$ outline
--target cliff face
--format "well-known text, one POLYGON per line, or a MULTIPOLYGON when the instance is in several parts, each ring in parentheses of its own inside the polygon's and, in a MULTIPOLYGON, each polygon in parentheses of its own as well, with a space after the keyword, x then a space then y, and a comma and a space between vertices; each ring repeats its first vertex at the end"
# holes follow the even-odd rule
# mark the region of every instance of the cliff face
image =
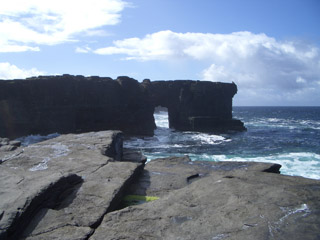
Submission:
POLYGON ((245 129, 242 122, 238 120, 232 119, 232 98, 237 92, 237 87, 235 84, 221 83, 202 81, 176 80, 178 81, 155 81, 153 82, 145 81, 141 84, 147 88, 150 95, 150 100, 154 106, 162 106, 168 108, 169 123, 169 127, 179 130, 186 131, 190 131, 223 132, 229 130, 236 130, 241 131, 245 129))
POLYGON ((54 132, 65 133, 72 133, 105 130, 122 130, 125 134, 142 135, 152 135, 155 128, 153 113, 155 107, 160 105, 168 108, 170 127, 178 130, 211 131, 244 130, 243 123, 232 119, 232 98, 237 91, 236 84, 217 83, 198 81, 145 81, 141 83, 129 77, 119 77, 115 80, 108 78, 64 75, 60 76, 47 76, 22 80, 0 81, 0 137, 12 138, 32 134, 46 134, 54 132))
POLYGON ((147 98, 147 94, 145 90, 136 80, 124 77, 113 80, 109 78, 104 78, 94 77, 88 78, 65 75, 54 77, 45 77, 27 80, 0 81, 0 136, 12 138, 32 134, 46 134, 54 132, 65 133, 71 133, 104 130, 109 129, 119 129, 129 134, 148 134, 152 133, 155 126, 153 116, 153 107, 144 103, 147 98))

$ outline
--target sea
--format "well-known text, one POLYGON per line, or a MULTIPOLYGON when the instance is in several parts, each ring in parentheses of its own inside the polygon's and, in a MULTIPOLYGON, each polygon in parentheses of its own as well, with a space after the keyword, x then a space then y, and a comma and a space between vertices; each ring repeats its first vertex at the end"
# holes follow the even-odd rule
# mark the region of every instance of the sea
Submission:
POLYGON ((261 162, 277 163, 282 165, 280 170, 282 174, 316 179, 320 179, 320 107, 233 107, 233 117, 244 122, 247 131, 241 132, 233 132, 222 134, 213 134, 187 131, 185 132, 177 131, 168 127, 168 113, 165 111, 156 112, 154 115, 157 128, 153 137, 131 137, 124 142, 124 147, 139 150, 147 157, 148 161, 154 161, 158 158, 173 156, 181 156, 188 155, 192 161, 211 161, 215 162, 222 161, 261 162))
MULTIPOLYGON (((156 161, 157 158, 161 158, 173 156, 183 156, 188 155, 192 161, 211 161, 215 162, 224 161, 259 162, 277 163, 282 165, 280 170, 282 174, 294 176, 300 176, 320 180, 320 107, 233 107, 233 117, 244 122, 247 131, 241 132, 231 132, 223 134, 213 134, 187 131, 185 132, 177 131, 168 127, 168 111, 162 111, 155 112, 154 116, 157 127, 153 137, 131 137, 124 140, 124 147, 140 151, 147 157, 148 161, 156 161)), ((58 132, 46 136, 34 135, 18 138, 24 146, 59 136, 58 132)))

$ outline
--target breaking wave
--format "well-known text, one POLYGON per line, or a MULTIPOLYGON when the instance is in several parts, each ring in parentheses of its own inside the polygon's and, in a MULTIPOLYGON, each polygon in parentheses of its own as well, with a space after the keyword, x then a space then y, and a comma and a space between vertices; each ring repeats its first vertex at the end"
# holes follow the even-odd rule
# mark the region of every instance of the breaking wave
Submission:
POLYGON ((154 115, 157 127, 154 137, 138 138, 131 138, 125 142, 125 147, 137 149, 142 151, 149 161, 157 158, 188 155, 194 161, 247 161, 277 163, 282 165, 281 172, 283 174, 297 176, 302 176, 307 178, 320 179, 320 108, 288 107, 239 107, 234 108, 233 115, 244 122, 248 130, 247 132, 217 135, 197 132, 180 132, 168 128, 168 116, 167 112, 159 112, 154 115))

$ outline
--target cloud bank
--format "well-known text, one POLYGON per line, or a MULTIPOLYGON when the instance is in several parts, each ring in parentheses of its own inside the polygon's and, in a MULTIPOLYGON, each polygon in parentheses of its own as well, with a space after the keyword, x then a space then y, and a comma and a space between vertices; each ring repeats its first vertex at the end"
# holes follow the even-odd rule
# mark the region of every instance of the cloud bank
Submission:
POLYGON ((162 31, 147 35, 143 38, 130 38, 122 40, 114 41, 113 46, 110 46, 94 50, 94 53, 104 55, 121 54, 126 55, 125 59, 130 60, 146 61, 157 60, 169 61, 173 59, 188 59, 192 61, 200 61, 208 65, 200 74, 202 80, 229 82, 235 81, 241 90, 239 98, 245 101, 257 96, 266 103, 274 104, 279 101, 289 104, 303 99, 310 94, 320 94, 320 51, 317 47, 296 41, 279 41, 264 34, 256 34, 249 32, 236 32, 229 34, 191 33, 178 33, 170 31, 162 31))
POLYGON ((36 0, 11 0, 2 2, 0 8, 0 52, 11 52, 34 51, 39 51, 39 44, 51 45, 63 43, 76 40, 76 35, 80 33, 90 36, 97 34, 101 35, 104 30, 98 29, 107 25, 114 25, 120 22, 120 13, 128 4, 120 0, 56 0, 52 1, 36 0))
POLYGON ((0 80, 17 79, 23 79, 34 76, 44 75, 47 73, 38 70, 35 68, 30 69, 26 70, 27 69, 22 69, 14 65, 7 62, 0 62, 0 80))

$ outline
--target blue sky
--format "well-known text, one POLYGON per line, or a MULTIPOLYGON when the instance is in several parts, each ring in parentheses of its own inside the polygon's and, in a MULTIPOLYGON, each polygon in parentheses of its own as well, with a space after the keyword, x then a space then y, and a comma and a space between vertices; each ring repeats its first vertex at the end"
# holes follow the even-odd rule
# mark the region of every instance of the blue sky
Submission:
POLYGON ((122 0, 6 0, 0 4, 0 79, 15 79, 38 75, 66 74, 95 75, 113 77, 126 75, 141 81, 146 78, 153 80, 168 80, 183 79, 234 82, 238 85, 238 93, 234 99, 234 105, 320 105, 320 0, 314 0, 241 0, 122 0))

